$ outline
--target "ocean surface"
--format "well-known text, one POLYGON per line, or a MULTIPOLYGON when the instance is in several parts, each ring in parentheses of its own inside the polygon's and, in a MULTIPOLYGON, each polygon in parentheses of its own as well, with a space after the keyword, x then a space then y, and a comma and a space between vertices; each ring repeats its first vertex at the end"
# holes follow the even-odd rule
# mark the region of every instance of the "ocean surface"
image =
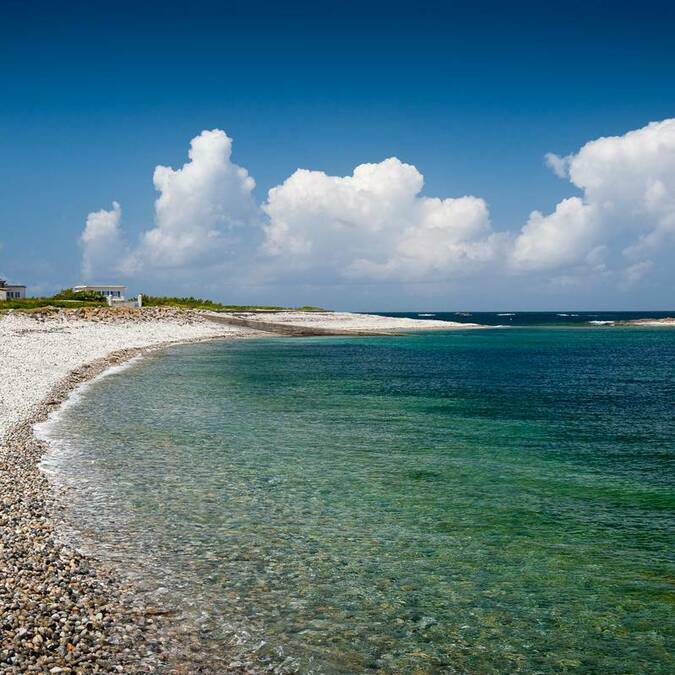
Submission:
MULTIPOLYGON (((303 673, 675 673, 675 471, 675 329, 612 327, 564 317, 549 315, 537 323, 516 313, 509 329, 433 332, 392 337, 274 338, 175 346, 92 383, 42 429, 54 446, 44 465, 67 495, 66 521, 71 539, 129 572, 155 598, 171 605, 199 648, 228 663, 251 658, 303 673)), ((475 312, 468 320, 488 322, 475 312)))
POLYGON ((430 312, 397 312, 381 313, 386 316, 441 320, 464 323, 477 323, 483 325, 507 327, 559 327, 568 326, 572 327, 612 325, 616 323, 641 319, 657 319, 675 316, 675 311, 654 311, 650 312, 640 311, 596 311, 590 312, 574 311, 552 312, 518 312, 514 311, 484 312, 459 311, 455 312, 430 312))

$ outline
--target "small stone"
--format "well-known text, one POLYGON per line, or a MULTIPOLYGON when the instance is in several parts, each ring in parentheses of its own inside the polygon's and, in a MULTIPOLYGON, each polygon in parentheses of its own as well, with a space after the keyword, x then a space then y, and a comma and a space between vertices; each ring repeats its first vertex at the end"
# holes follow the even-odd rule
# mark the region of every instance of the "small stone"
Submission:
POLYGON ((432 626, 437 624, 439 622, 435 618, 431 617, 422 617, 417 624, 420 629, 424 630, 432 626))

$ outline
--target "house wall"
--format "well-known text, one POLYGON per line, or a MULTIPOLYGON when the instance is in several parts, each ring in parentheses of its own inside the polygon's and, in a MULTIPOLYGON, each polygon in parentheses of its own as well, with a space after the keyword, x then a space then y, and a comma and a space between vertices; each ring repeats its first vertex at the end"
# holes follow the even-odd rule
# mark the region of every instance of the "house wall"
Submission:
POLYGON ((8 285, 1 289, 0 290, 0 300, 11 300, 16 299, 25 298, 25 287, 19 286, 14 286, 8 285))

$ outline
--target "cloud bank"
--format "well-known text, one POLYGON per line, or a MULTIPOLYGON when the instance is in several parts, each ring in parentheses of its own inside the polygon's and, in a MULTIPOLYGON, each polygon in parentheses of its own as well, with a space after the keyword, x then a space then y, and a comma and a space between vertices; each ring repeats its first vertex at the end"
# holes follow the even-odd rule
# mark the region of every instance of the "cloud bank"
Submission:
MULTIPOLYGON (((562 158, 549 152, 545 160, 557 175, 568 178, 575 187, 582 191, 583 196, 565 199, 547 216, 535 210, 515 241, 511 261, 515 268, 553 270, 573 266, 587 267, 588 257, 594 258, 602 248, 615 260, 619 254, 624 260, 625 272, 637 281, 635 270, 647 270, 655 266, 650 256, 663 253, 662 247, 671 247, 675 236, 675 118, 656 122, 621 136, 605 137, 587 143, 576 153, 562 158)), ((622 266, 621 261, 615 261, 615 265, 622 266)))
POLYGON ((470 196, 442 199, 419 196, 423 186, 423 176, 416 168, 394 157, 375 164, 363 164, 356 167, 350 176, 332 176, 316 171, 298 170, 281 185, 270 190, 267 201, 262 208, 270 219, 265 229, 264 251, 273 256, 282 256, 291 267, 330 267, 336 275, 350 278, 418 280, 434 275, 442 278, 460 271, 470 264, 483 262, 495 256, 495 243, 491 231, 488 206, 483 199, 470 196))
POLYGON ((180 272, 210 274, 221 281, 231 274, 250 275, 269 283, 296 275, 326 283, 441 282, 488 270, 492 276, 553 280, 603 276, 618 286, 640 284, 662 266, 675 241, 675 119, 653 123, 620 136, 600 138, 563 157, 549 152, 544 161, 558 177, 568 180, 574 193, 546 213, 535 210, 518 230, 494 229, 486 201, 479 196, 430 197, 423 194, 424 178, 419 169, 396 158, 356 166, 351 175, 337 176, 300 168, 278 186, 271 188, 261 206, 253 198, 254 180, 245 169, 232 162, 232 140, 221 130, 204 131, 191 141, 187 162, 179 170, 157 165, 152 180, 157 191, 154 224, 130 245, 121 229, 121 207, 114 201, 112 210, 89 213, 81 239, 83 276, 89 280, 115 273, 137 278, 180 272))

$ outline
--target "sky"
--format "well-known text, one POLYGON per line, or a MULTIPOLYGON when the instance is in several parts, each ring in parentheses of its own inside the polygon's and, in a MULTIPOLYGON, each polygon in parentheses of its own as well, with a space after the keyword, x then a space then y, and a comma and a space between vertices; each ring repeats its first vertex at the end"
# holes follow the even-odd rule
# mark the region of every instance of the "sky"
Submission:
POLYGON ((238 304, 316 305, 352 310, 457 310, 674 309, 675 269, 675 6, 666 2, 369 2, 95 2, 5 2, 0 10, 0 275, 38 295, 86 281, 126 283, 133 293, 201 296, 238 304))

